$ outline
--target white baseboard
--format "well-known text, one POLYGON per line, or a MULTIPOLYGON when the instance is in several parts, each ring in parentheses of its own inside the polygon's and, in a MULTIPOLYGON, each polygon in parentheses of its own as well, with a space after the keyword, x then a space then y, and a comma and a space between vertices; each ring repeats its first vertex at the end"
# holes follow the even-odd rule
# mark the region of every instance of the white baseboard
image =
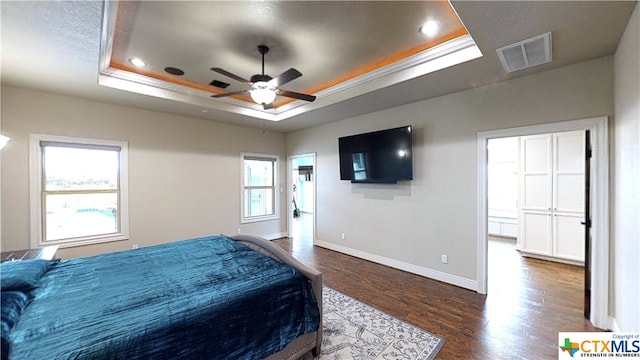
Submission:
POLYGON ((528 252, 525 250, 521 250, 521 254, 526 257, 538 259, 555 262, 578 266, 585 267, 585 263, 584 261, 568 259, 558 258, 560 257, 549 256, 538 254, 528 252))
POLYGON ((316 239, 313 244, 322 247, 352 256, 370 261, 387 266, 429 278, 471 290, 478 291, 478 283, 477 281, 431 269, 400 261, 382 256, 358 250, 332 243, 316 239))
POLYGON ((609 325, 609 330, 611 330, 613 332, 620 332, 621 330, 615 318, 609 317, 608 321, 609 325))
POLYGON ((281 232, 279 233, 275 233, 271 234, 261 235, 260 236, 267 240, 274 240, 279 239, 284 237, 288 237, 288 232, 281 232))

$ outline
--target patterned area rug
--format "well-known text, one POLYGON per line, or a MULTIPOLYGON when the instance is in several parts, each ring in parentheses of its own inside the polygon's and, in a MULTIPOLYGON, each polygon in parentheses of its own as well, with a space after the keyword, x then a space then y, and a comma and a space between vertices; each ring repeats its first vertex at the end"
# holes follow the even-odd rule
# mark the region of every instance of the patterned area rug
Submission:
MULTIPOLYGON (((373 308, 339 292, 325 286, 323 290, 324 318, 324 326, 323 341, 321 354, 316 360, 325 360, 352 359, 356 360, 391 359, 424 360, 434 359, 445 343, 445 339, 441 338, 373 308)), ((310 354, 302 360, 313 359, 310 354)))

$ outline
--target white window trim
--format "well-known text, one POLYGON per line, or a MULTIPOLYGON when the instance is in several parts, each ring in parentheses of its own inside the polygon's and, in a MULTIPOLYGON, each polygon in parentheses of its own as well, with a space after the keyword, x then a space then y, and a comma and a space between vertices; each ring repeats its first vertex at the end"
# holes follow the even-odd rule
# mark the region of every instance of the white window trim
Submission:
POLYGON ((279 190, 279 164, 280 160, 279 156, 271 154, 255 153, 248 153, 242 152, 240 158, 240 168, 241 172, 240 187, 240 198, 241 202, 240 207, 240 223, 243 224, 250 223, 280 219, 280 198, 278 188, 279 190), (246 157, 254 157, 275 159, 274 166, 274 185, 273 183, 274 191, 274 214, 272 215, 259 216, 247 218, 244 215, 245 198, 244 183, 244 161, 246 157))
POLYGON ((123 141, 72 137, 38 134, 31 134, 29 148, 29 170, 30 192, 30 244, 32 248, 50 245, 57 245, 63 248, 117 241, 128 240, 129 236, 128 169, 128 143, 123 141), (42 183, 42 153, 40 145, 41 141, 57 142, 78 144, 115 146, 120 147, 120 186, 120 207, 119 211, 120 221, 120 232, 113 234, 91 236, 69 239, 44 241, 42 227, 42 203, 41 199, 42 183))

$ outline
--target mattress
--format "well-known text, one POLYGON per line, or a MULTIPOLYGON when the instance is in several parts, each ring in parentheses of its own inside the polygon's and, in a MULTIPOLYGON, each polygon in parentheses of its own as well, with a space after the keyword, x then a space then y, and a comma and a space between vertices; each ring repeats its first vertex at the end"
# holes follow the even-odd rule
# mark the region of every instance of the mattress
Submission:
POLYGON ((48 270, 29 294, 31 299, 10 334, 10 359, 261 359, 282 349, 295 338, 318 329, 320 314, 308 280, 294 268, 221 236, 181 241, 123 252, 60 261, 48 270))

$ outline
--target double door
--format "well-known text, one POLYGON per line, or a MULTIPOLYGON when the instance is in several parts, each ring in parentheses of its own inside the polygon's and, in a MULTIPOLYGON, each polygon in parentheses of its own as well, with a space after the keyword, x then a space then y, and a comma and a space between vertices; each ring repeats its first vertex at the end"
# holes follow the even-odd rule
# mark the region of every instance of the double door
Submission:
POLYGON ((580 264, 584 264, 585 252, 583 223, 585 203, 584 194, 585 134, 582 130, 551 134, 527 136, 521 139, 520 216, 520 227, 521 251, 526 255, 542 257, 546 259, 580 264))

